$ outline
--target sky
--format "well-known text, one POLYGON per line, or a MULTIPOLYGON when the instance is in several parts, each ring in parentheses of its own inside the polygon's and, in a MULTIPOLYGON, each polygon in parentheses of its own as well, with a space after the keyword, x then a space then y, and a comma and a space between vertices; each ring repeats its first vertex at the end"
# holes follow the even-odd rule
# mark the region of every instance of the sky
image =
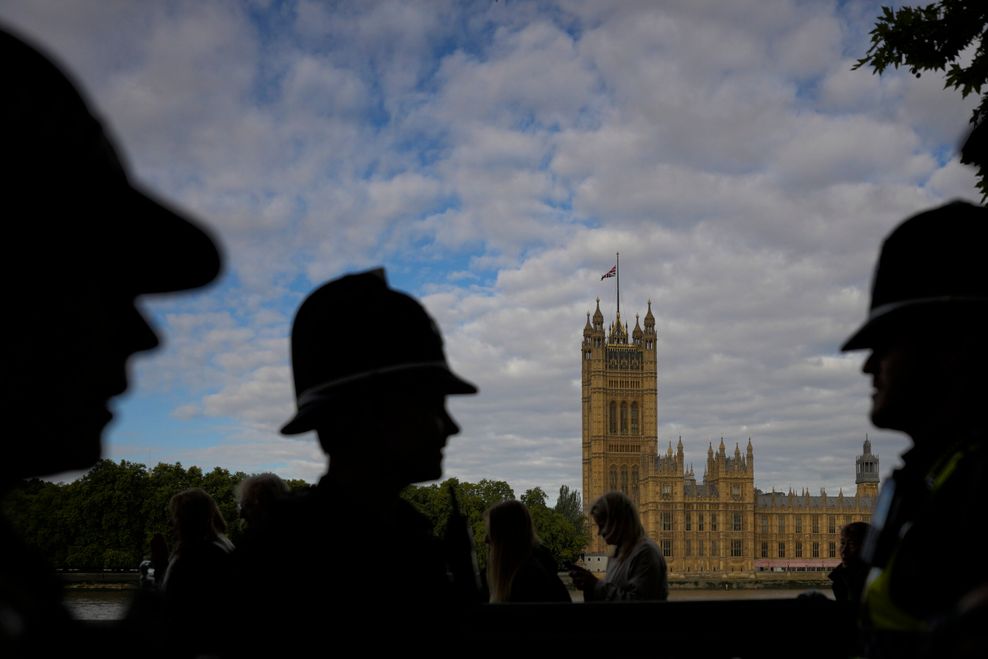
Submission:
MULTIPOLYGON (((658 333, 659 449, 681 440, 700 477, 709 443, 754 447, 756 487, 853 493, 854 461, 867 434, 886 477, 910 442, 901 434, 875 430, 867 420, 871 383, 860 371, 866 353, 840 354, 838 346, 865 319, 872 270, 882 238, 906 216, 957 197, 978 201, 974 173, 956 159, 974 101, 944 88, 941 76, 851 69, 864 52, 881 3, 774 0, 600 2, 596 0, 367 2, 5 0, 0 20, 50 51, 79 82, 124 155, 133 178, 212 229, 227 256, 224 275, 208 290, 142 299, 143 308, 164 336, 163 349, 133 358, 131 391, 117 401, 103 451, 108 458, 279 474, 315 482, 327 466, 313 434, 282 438, 277 430, 295 411, 288 342, 294 311, 310 290, 343 273, 385 266, 391 285, 418 297, 442 328, 451 367, 480 387, 479 396, 450 397, 449 408, 462 429, 446 448, 446 477, 506 480, 518 494, 539 485, 554 499, 561 485, 581 489, 580 344, 584 325, 598 298, 607 325, 615 319, 615 279, 601 280, 620 252, 622 318, 630 323, 652 303, 658 333)), ((361 318, 341 308, 338 316, 360 344, 361 318)))

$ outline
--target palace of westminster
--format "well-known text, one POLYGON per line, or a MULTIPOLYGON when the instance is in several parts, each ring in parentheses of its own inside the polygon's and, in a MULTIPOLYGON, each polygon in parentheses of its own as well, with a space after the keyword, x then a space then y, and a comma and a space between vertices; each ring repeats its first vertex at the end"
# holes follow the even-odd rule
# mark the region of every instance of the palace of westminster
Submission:
MULTIPOLYGON (((867 439, 856 461, 856 493, 810 495, 808 490, 764 493, 754 487, 754 454, 750 437, 744 450, 738 445, 729 453, 722 438, 717 448, 709 444, 703 478, 698 482, 691 466, 685 466, 683 444, 680 438, 674 451, 671 441, 663 455, 658 452, 657 413, 657 375, 655 319, 649 302, 643 329, 637 320, 632 332, 621 322, 620 309, 606 333, 598 298, 596 311, 587 317, 581 349, 582 373, 582 466, 585 511, 604 492, 620 489, 637 504, 646 531, 664 553, 671 576, 748 576, 760 571, 793 572, 828 570, 839 562, 839 528, 852 521, 870 521, 879 483, 879 463, 867 439)), ((599 561, 606 549, 601 539, 594 534, 586 558, 599 561)))

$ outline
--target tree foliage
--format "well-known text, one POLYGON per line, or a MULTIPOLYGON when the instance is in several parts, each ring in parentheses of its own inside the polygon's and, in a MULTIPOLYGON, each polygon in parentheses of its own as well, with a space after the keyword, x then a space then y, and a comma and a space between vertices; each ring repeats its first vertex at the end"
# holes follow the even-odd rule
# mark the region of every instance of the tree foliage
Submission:
POLYGON ((978 173, 978 186, 984 197, 988 197, 988 164, 985 155, 985 120, 988 115, 988 57, 985 38, 988 33, 988 2, 965 0, 942 0, 923 6, 894 8, 884 7, 871 34, 871 45, 866 55, 857 61, 853 69, 868 65, 879 75, 889 68, 907 67, 916 78, 929 71, 945 71, 945 87, 959 90, 964 99, 971 94, 981 96, 980 101, 972 112, 971 122, 975 127, 976 134, 972 134, 962 156, 962 162, 976 166, 978 173), (968 62, 967 53, 972 53, 968 62))
MULTIPOLYGON (((143 464, 102 460, 78 480, 70 483, 53 483, 34 478, 9 491, 2 502, 2 513, 26 542, 39 550, 55 567, 74 569, 134 569, 149 552, 151 537, 161 532, 171 547, 176 540, 169 520, 168 503, 175 493, 191 487, 201 487, 215 499, 229 526, 229 535, 236 545, 241 535, 235 496, 236 485, 248 475, 218 467, 206 473, 196 466, 160 463, 149 469, 143 464)), ((451 478, 439 484, 407 487, 401 495, 431 519, 436 536, 443 537, 452 512, 449 490, 455 488, 461 513, 465 516, 474 539, 481 569, 486 566, 487 554, 484 512, 498 502, 516 498, 508 482, 485 479, 473 484, 451 478)), ((545 493, 540 487, 526 491, 521 498, 530 509, 537 533, 559 562, 574 560, 587 542, 578 510, 579 492, 571 492, 564 486, 554 509, 547 506, 545 493)), ((300 480, 288 480, 292 491, 312 486, 300 480)))
MULTIPOLYGON (((509 483, 484 479, 475 484, 451 478, 441 483, 427 486, 410 486, 403 491, 402 495, 433 521, 435 533, 440 536, 444 533, 451 509, 448 490, 450 486, 455 487, 461 511, 468 519, 473 535, 480 567, 485 569, 488 555, 484 540, 486 533, 483 513, 497 502, 516 498, 509 483)), ((561 495, 565 492, 567 499, 560 508, 559 500, 553 509, 547 506, 545 491, 537 487, 526 491, 518 498, 529 508, 537 534, 559 564, 575 561, 588 542, 582 515, 577 507, 577 519, 573 519, 566 511, 574 496, 579 501, 579 491, 571 491, 563 485, 561 495)))
MULTIPOLYGON (((109 569, 136 568, 148 552, 151 538, 161 532, 172 547, 175 540, 169 519, 168 502, 175 493, 191 487, 201 487, 215 499, 230 528, 230 536, 236 542, 240 533, 234 488, 248 474, 216 468, 206 474, 197 466, 185 468, 180 464, 159 464, 149 470, 145 465, 123 461, 118 463, 103 459, 77 481, 69 483, 52 483, 37 479, 26 481, 8 493, 3 502, 3 513, 25 541, 36 548, 56 567, 75 569, 109 569)), ((291 487, 308 486, 303 481, 289 481, 291 487)))

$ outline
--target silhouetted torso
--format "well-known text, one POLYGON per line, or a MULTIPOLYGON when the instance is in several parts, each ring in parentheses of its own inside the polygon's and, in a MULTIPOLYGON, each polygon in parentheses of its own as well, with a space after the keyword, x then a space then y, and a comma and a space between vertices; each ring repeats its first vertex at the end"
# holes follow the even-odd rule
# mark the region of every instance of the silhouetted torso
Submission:
MULTIPOLYGON (((873 565, 885 568, 882 581, 868 585, 865 598, 871 620, 865 622, 872 627, 881 627, 880 617, 895 609, 917 621, 917 631, 928 630, 928 625, 951 613, 958 602, 975 584, 988 582, 988 564, 983 559, 980 544, 978 519, 988 510, 988 451, 985 447, 985 437, 972 437, 940 451, 926 450, 918 446, 903 454, 904 466, 895 471, 880 499, 879 508, 884 508, 882 499, 889 499, 888 516, 883 524, 876 512, 877 542, 866 559, 873 565)), ((872 635, 871 656, 916 656, 924 651, 922 636, 906 632, 886 632, 876 629, 872 635)))
POLYGON ((164 596, 167 637, 174 656, 196 656, 205 652, 216 653, 223 650, 233 617, 234 597, 236 593, 233 561, 230 547, 219 541, 204 541, 184 546, 180 555, 172 559, 168 567, 164 583, 164 596))
POLYGON ((256 535, 241 553, 242 583, 246 591, 246 617, 260 628, 282 630, 277 640, 299 650, 327 643, 342 649, 347 641, 359 641, 364 647, 426 649, 442 643, 441 625, 452 596, 441 542, 433 535, 431 521, 398 496, 382 504, 337 487, 327 475, 314 490, 282 500, 265 531, 256 535))
POLYGON ((512 583, 508 602, 571 602, 571 598, 567 589, 559 577, 556 564, 550 552, 542 545, 538 543, 533 550, 532 554, 520 568, 512 583))

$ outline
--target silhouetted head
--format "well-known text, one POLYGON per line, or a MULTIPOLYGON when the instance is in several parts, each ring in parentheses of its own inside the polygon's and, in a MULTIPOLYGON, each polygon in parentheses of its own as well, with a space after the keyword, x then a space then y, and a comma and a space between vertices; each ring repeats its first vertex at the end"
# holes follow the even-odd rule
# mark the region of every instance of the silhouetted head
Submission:
POLYGON ((236 494, 240 511, 240 515, 250 528, 255 529, 264 525, 277 501, 288 493, 288 485, 274 473, 262 473, 245 478, 237 485, 236 494))
POLYGON ((512 499, 497 503, 488 509, 484 515, 488 542, 492 545, 511 545, 531 548, 538 542, 529 510, 522 502, 512 499))
POLYGON ((165 207, 131 183, 108 135, 73 84, 51 61, 20 39, 0 29, 0 127, 4 135, 0 164, 0 202, 4 219, 3 293, 7 307, 8 336, 2 344, 2 392, 5 442, 0 463, 0 483, 18 478, 89 467, 99 458, 102 430, 112 417, 107 402, 127 388, 126 361, 131 354, 157 346, 157 337, 134 305, 137 295, 184 290, 204 285, 218 276, 221 258, 211 238, 192 221, 165 207))
POLYGON ((531 554, 538 540, 529 511, 522 502, 515 500, 507 500, 494 505, 485 512, 484 517, 487 534, 486 541, 489 547, 488 565, 487 569, 490 592, 492 602, 508 601, 513 580, 522 564, 531 554))
POLYGON ((871 349, 872 353, 862 369, 873 377, 874 389, 871 417, 875 426, 906 431, 916 440, 928 433, 930 423, 943 425, 946 419, 984 399, 984 372, 988 366, 985 333, 988 317, 988 271, 984 266, 988 243, 988 209, 965 202, 957 201, 920 213, 902 222, 884 241, 874 275, 870 309, 866 323, 844 343, 843 350, 871 349))
POLYGON ((220 538, 227 531, 227 525, 214 499, 201 488, 190 488, 174 495, 169 501, 169 513, 175 529, 178 540, 176 552, 181 552, 183 546, 203 542, 211 542, 220 538))
POLYGON ((623 493, 616 491, 611 491, 598 498, 591 506, 590 514, 597 526, 599 534, 607 544, 616 546, 619 555, 630 550, 644 535, 644 530, 635 504, 623 493))
POLYGON ((845 566, 860 562, 861 558, 861 554, 865 540, 870 528, 868 523, 861 521, 857 521, 846 525, 841 529, 840 536, 840 555, 842 562, 845 566))
POLYGON ((298 413, 281 430, 290 435, 316 429, 323 449, 335 459, 372 453, 374 459, 372 469, 389 482, 405 484, 440 478, 442 451, 448 437, 460 430, 444 407, 447 394, 476 394, 477 388, 452 372, 445 358, 442 338, 434 321, 414 298, 389 288, 383 269, 344 276, 320 287, 305 300, 297 312, 292 328, 292 361, 298 413))

